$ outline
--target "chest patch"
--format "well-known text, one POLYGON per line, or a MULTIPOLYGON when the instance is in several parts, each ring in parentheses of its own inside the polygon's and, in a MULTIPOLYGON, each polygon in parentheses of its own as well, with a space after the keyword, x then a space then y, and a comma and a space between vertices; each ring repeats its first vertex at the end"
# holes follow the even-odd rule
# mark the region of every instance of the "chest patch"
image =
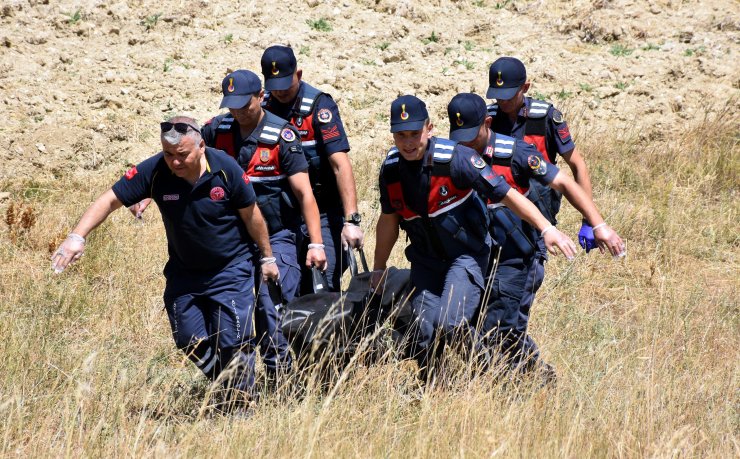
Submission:
POLYGON ((225 193, 224 189, 221 187, 215 187, 210 190, 210 198, 214 201, 218 201, 224 199, 225 193))
POLYGON ((175 201, 179 200, 179 194, 167 194, 162 196, 163 201, 175 201))
POLYGON ((267 149, 261 149, 259 154, 259 158, 261 162, 266 163, 269 161, 270 157, 270 151, 267 149))

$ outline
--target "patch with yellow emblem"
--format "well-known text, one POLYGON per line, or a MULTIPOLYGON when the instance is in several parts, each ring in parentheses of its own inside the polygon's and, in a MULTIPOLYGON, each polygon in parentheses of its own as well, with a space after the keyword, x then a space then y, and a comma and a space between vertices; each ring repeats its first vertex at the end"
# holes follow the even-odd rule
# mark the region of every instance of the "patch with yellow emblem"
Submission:
POLYGON ((535 155, 529 155, 527 161, 529 166, 533 172, 534 175, 539 175, 541 176, 547 174, 547 163, 539 157, 535 155))

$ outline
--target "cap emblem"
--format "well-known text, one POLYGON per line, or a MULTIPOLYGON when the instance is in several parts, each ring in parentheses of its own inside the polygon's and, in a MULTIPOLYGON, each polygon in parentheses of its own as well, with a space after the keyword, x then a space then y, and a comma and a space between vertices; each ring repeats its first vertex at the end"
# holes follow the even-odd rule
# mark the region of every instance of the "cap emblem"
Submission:
POLYGON ((456 114, 457 117, 456 124, 458 127, 462 127, 464 123, 462 119, 461 120, 461 115, 459 112, 457 113, 456 114))
POLYGON ((400 116, 401 120, 406 120, 409 118, 409 114, 406 112, 405 105, 407 104, 402 104, 402 110, 400 116))
POLYGON ((502 79, 501 72, 500 70, 498 73, 498 77, 496 81, 496 85, 500 87, 503 86, 504 82, 502 79))
POLYGON ((229 79, 229 86, 227 87, 227 91, 230 92, 234 92, 235 89, 234 84, 234 78, 232 77, 230 78, 229 79))
POLYGON ((273 76, 277 76, 280 72, 276 65, 276 61, 272 61, 272 70, 271 72, 273 76))

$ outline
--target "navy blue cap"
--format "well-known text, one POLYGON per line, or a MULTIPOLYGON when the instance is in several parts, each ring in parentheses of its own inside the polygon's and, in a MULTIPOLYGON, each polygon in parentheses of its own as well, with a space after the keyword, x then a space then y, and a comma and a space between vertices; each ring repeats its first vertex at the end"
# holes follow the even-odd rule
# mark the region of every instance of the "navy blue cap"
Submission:
POLYGON ((262 73, 265 79, 265 89, 269 91, 276 90, 284 90, 290 88, 297 66, 297 62, 292 48, 286 46, 277 45, 266 48, 262 56, 261 61, 262 73))
POLYGON ((487 115, 487 111, 485 102, 480 96, 470 93, 458 93, 449 103, 447 109, 450 125, 449 139, 460 142, 468 142, 474 140, 487 115))
POLYGON ((259 77, 253 72, 246 70, 236 70, 226 76, 222 82, 222 92, 224 96, 220 104, 220 108, 227 108, 238 109, 242 108, 248 104, 254 94, 259 92, 262 88, 259 77))
POLYGON ((526 69, 523 63, 519 60, 513 57, 501 57, 494 62, 490 67, 489 72, 489 87, 485 96, 490 99, 505 100, 513 98, 518 90, 527 80, 526 69))
POLYGON ((394 100, 391 106, 391 112, 390 121, 391 127, 390 131, 393 133, 401 131, 413 131, 422 129, 426 121, 429 117, 425 103, 417 97, 410 95, 403 95, 394 100))

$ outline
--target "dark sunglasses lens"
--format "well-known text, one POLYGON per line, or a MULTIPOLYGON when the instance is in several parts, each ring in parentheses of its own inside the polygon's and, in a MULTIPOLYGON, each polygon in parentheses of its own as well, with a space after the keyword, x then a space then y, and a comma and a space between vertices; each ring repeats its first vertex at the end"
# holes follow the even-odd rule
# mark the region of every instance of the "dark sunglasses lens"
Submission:
POLYGON ((161 122, 160 125, 161 131, 162 133, 169 132, 173 127, 173 123, 167 122, 161 122))
POLYGON ((161 132, 165 133, 170 131, 174 127, 175 131, 181 134, 186 134, 188 131, 188 129, 192 129, 197 132, 201 132, 199 130, 189 124, 185 123, 180 123, 162 122, 160 124, 161 128, 161 132))

